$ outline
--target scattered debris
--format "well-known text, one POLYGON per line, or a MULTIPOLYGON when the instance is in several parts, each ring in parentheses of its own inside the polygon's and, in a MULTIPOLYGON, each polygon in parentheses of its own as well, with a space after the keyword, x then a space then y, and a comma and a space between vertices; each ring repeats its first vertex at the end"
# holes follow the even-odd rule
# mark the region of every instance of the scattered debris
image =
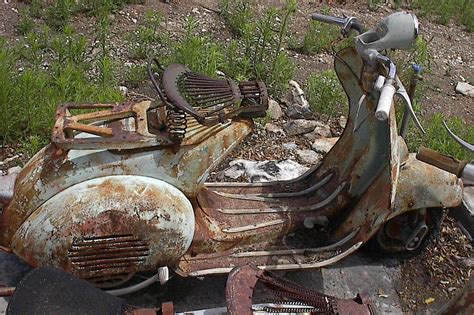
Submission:
POLYGON ((436 299, 431 297, 426 299, 425 298, 424 302, 427 306, 428 305, 434 302, 435 300, 436 299))
POLYGON ((270 133, 278 134, 282 136, 285 136, 285 133, 282 128, 276 125, 271 123, 267 123, 265 126, 265 130, 270 133))

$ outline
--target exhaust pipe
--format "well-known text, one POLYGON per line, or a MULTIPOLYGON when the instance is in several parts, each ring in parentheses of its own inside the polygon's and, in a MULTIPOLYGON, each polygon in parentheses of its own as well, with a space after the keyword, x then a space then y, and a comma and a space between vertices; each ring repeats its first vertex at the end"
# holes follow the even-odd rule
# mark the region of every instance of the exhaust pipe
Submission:
POLYGON ((0 204, 5 208, 9 204, 13 197, 14 191, 14 187, 16 179, 21 169, 20 167, 14 167, 9 169, 8 169, 6 175, 0 175, 0 204))

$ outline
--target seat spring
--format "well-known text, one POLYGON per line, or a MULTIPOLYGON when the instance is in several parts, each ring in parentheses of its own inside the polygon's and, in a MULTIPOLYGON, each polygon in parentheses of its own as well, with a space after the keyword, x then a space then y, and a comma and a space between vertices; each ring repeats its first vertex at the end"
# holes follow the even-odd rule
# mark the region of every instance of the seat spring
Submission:
POLYGON ((180 142, 185 136, 187 125, 186 113, 182 110, 171 106, 167 106, 167 113, 166 118, 168 130, 171 136, 175 141, 180 142))

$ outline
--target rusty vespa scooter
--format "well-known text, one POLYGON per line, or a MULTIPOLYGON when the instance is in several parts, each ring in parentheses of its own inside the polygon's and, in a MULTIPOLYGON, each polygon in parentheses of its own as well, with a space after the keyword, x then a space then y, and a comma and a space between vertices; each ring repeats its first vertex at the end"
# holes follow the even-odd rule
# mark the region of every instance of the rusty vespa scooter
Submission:
POLYGON ((150 63, 149 71, 160 100, 118 104, 66 104, 58 107, 51 143, 31 158, 14 180, 14 189, 2 192, 4 207, 0 222, 0 244, 32 266, 56 266, 104 288, 125 287, 112 290, 113 294, 129 293, 157 281, 166 282, 172 271, 183 278, 228 273, 236 266, 250 264, 266 270, 294 270, 327 266, 353 253, 370 240, 384 252, 413 252, 422 247, 437 224, 439 208, 459 206, 463 188, 456 176, 416 159, 398 133, 393 98, 398 94, 417 126, 422 128, 412 109, 410 99, 397 74, 395 64, 382 52, 392 49, 408 49, 418 35, 418 21, 414 15, 400 12, 383 19, 375 28, 366 32, 355 17, 338 18, 314 14, 313 19, 340 25, 345 36, 353 29, 360 33, 355 39, 355 45, 335 54, 334 67, 349 100, 348 122, 343 134, 321 163, 295 179, 264 183, 206 183, 209 172, 225 158, 253 129, 252 117, 265 116, 268 95, 264 83, 259 81, 235 82, 230 79, 216 79, 193 73, 183 65, 171 65, 164 70, 159 80, 150 63), (156 272, 153 276, 133 286, 124 285, 139 272, 156 272))

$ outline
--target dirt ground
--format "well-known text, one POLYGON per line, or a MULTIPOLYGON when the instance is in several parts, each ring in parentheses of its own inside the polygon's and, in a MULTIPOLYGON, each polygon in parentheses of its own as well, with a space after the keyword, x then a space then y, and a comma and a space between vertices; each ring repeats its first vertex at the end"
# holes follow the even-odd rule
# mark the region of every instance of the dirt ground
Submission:
MULTIPOLYGON (((471 275, 472 267, 466 266, 466 259, 473 256, 472 246, 456 225, 449 219, 443 224, 439 240, 430 244, 421 255, 408 260, 400 260, 401 274, 395 285, 398 294, 407 312, 423 310, 430 304, 429 298, 434 298, 435 303, 440 303, 453 296, 471 275)), ((424 79, 428 90, 422 100, 421 115, 426 118, 440 111, 448 116, 460 116, 468 126, 474 124, 474 99, 454 93, 456 82, 473 80, 474 59, 473 36, 456 25, 443 26, 421 17, 421 34, 432 41, 429 47, 432 58, 432 71, 425 74, 424 79)), ((157 0, 149 0, 146 5, 131 5, 124 8, 114 15, 111 38, 114 52, 122 62, 129 62, 122 34, 137 28, 136 22, 149 8, 164 13, 167 22, 162 26, 173 32, 175 36, 179 36, 181 24, 185 16, 192 15, 198 18, 201 31, 221 40, 225 40, 231 36, 217 12, 218 10, 217 0, 172 1, 168 4, 157 0)), ((294 141, 301 148, 308 148, 311 144, 303 139, 294 139, 268 138, 261 125, 255 136, 251 137, 235 151, 233 158, 238 157, 257 159, 280 159, 288 157, 286 151, 274 149, 283 142, 294 141)), ((389 6, 384 6, 375 12, 369 11, 366 1, 349 1, 345 4, 334 4, 330 1, 332 14, 343 14, 356 16, 367 26, 372 25, 393 11, 389 6)), ((297 64, 295 79, 303 84, 311 73, 332 68, 332 57, 327 54, 307 56, 289 52, 297 64)), ((25 3, 13 0, 0 2, 0 35, 15 38, 15 26, 19 18, 19 12, 25 3)), ((306 29, 310 14, 319 10, 323 1, 298 1, 299 8, 290 31, 301 36, 306 29)), ((95 22, 93 17, 74 17, 74 23, 78 28, 80 33, 91 36, 95 22)), ((283 1, 275 0, 256 0, 258 9, 262 10, 268 5, 282 5, 283 1)), ((29 157, 20 155, 18 158, 2 165, 2 169, 25 162, 29 157)), ((0 155, 0 162, 15 154, 15 148, 7 148, 0 155)), ((332 122, 334 136, 339 132, 336 122, 332 122)))

